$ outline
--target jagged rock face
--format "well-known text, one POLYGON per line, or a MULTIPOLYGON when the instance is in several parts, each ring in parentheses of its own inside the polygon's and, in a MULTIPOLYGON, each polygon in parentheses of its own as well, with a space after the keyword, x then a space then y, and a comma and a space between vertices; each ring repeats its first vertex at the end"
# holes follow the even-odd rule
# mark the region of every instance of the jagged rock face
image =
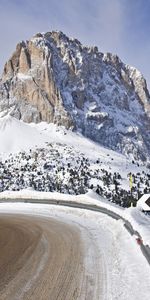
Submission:
POLYGON ((7 111, 11 110, 12 115, 27 122, 41 122, 39 121, 53 122, 59 125, 63 125, 67 128, 72 128, 81 132, 86 136, 110 148, 143 160, 150 156, 150 99, 145 80, 138 70, 122 63, 118 57, 109 53, 105 54, 99 52, 97 47, 83 47, 79 41, 75 39, 70 39, 61 32, 49 32, 45 34, 38 34, 29 41, 23 42, 17 45, 16 50, 8 62, 6 63, 0 84, 0 111, 7 111))

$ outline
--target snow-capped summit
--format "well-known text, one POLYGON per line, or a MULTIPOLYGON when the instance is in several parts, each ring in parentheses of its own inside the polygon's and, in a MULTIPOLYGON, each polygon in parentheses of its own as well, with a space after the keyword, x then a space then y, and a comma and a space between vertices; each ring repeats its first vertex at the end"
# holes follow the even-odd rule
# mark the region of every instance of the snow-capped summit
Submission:
POLYGON ((117 56, 109 53, 105 54, 99 52, 97 47, 85 47, 76 39, 70 39, 60 31, 52 31, 44 34, 38 33, 30 40, 18 44, 15 51, 4 67, 4 71, 0 83, 0 111, 11 109, 11 115, 26 122, 36 122, 45 121, 49 123, 55 123, 79 131, 84 135, 111 149, 116 150, 136 159, 146 160, 150 155, 150 97, 145 80, 139 71, 134 68, 124 64, 117 56))

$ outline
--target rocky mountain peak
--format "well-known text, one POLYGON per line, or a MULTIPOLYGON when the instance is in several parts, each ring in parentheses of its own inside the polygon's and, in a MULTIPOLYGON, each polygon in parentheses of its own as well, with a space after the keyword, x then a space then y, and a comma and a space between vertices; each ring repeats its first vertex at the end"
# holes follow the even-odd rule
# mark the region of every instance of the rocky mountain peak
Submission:
POLYGON ((138 158, 145 160, 150 154, 150 98, 145 79, 138 70, 123 63, 118 56, 110 53, 101 53, 96 46, 92 47, 85 47, 76 39, 71 39, 61 32, 57 31, 43 33, 38 33, 28 41, 23 41, 17 45, 15 51, 5 65, 4 70, 0 84, 0 110, 7 113, 11 111, 11 115, 26 122, 38 122, 42 121, 51 122, 79 131, 84 135, 114 150, 120 151, 137 159, 138 158))

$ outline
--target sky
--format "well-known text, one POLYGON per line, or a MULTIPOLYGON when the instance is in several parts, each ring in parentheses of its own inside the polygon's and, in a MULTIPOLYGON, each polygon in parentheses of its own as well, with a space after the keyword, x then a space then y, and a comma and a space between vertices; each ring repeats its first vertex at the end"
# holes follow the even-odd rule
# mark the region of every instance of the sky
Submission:
POLYGON ((0 46, 0 72, 1 74, 5 63, 14 51, 17 43, 23 40, 30 39, 36 32, 45 32, 53 30, 60 30, 70 37, 78 38, 84 45, 92 46, 97 45, 100 52, 111 52, 118 55, 122 61, 139 69, 145 77, 150 89, 150 70, 149 66, 150 44, 150 0, 59 0, 0 0, 0 37, 1 41, 0 46))

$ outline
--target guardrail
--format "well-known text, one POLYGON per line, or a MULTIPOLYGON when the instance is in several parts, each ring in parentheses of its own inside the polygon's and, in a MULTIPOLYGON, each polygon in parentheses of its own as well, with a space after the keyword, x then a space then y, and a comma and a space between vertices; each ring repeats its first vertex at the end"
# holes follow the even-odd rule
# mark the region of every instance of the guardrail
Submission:
POLYGON ((128 231, 131 236, 135 235, 137 238, 137 242, 139 239, 139 243, 138 243, 141 250, 148 263, 150 264, 150 247, 147 245, 145 245, 143 244, 141 235, 136 231, 134 229, 130 222, 125 219, 118 214, 107 209, 106 208, 95 205, 82 203, 78 203, 74 201, 70 201, 47 199, 40 200, 36 199, 26 199, 20 198, 22 199, 0 199, 0 203, 9 202, 15 203, 18 202, 26 203, 45 204, 54 205, 65 206, 75 208, 85 209, 87 210, 94 211, 98 212, 103 213, 111 217, 116 220, 122 220, 124 224, 125 229, 128 231))

